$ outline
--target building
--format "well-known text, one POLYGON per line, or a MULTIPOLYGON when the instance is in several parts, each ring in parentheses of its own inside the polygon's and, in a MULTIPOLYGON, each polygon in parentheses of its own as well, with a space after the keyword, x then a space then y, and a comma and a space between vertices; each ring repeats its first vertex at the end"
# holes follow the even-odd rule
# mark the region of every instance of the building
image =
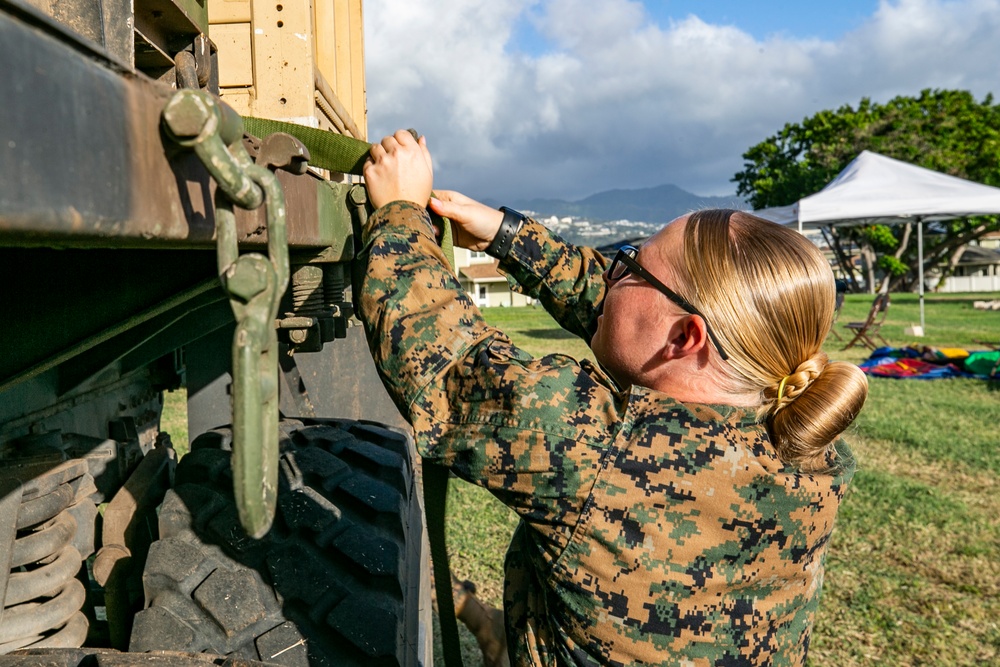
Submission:
POLYGON ((956 262, 953 274, 944 280, 944 284, 937 290, 943 292, 967 292, 1000 291, 1000 241, 1000 233, 993 232, 982 237, 977 245, 968 245, 964 247, 956 262))
POLYGON ((535 301, 511 289, 505 276, 498 271, 498 261, 490 257, 484 252, 477 252, 455 247, 454 252, 456 273, 461 284, 471 296, 477 307, 515 306, 531 305, 535 301))

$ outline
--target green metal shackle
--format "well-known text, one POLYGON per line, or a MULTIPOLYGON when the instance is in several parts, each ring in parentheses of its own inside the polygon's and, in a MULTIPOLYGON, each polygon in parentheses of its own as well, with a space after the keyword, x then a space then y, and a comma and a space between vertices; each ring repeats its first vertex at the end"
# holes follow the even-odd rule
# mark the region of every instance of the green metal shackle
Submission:
POLYGON ((189 89, 178 90, 166 104, 162 115, 167 133, 178 145, 193 149, 209 172, 230 200, 243 208, 254 210, 262 204, 263 192, 249 177, 246 171, 253 163, 242 144, 243 130, 243 119, 230 107, 204 91, 189 89))
POLYGON ((290 270, 286 225, 286 208, 283 188, 274 173, 253 163, 242 144, 243 131, 242 120, 232 109, 203 92, 187 89, 178 91, 166 105, 162 116, 169 136, 182 146, 193 149, 218 185, 215 196, 217 266, 220 280, 228 295, 236 322, 232 349, 233 467, 234 493, 241 523, 250 537, 261 538, 271 527, 276 506, 278 471, 278 347, 275 323, 281 299, 288 285, 290 270), (239 253, 234 205, 253 210, 263 204, 265 208, 269 254, 239 253))

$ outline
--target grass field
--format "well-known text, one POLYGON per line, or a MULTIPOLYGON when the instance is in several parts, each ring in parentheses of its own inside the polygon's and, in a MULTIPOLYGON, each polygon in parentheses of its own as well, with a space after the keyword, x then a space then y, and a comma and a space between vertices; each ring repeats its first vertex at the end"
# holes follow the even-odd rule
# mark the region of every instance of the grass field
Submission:
MULTIPOLYGON (((1000 384, 963 378, 931 381, 871 379, 868 405, 846 436, 860 458, 859 471, 845 499, 830 548, 823 600, 813 638, 810 665, 865 666, 1000 665, 1000 384)), ((475 581, 483 599, 498 605, 501 595, 503 554, 516 521, 513 514, 480 489, 456 482, 450 486, 448 538, 453 568, 459 576, 475 581)), ((982 348, 975 340, 1000 341, 1000 311, 976 311, 971 302, 1000 298, 1000 294, 927 295, 925 337, 907 338, 902 330, 920 321, 916 295, 894 295, 883 333, 893 345, 982 348)), ((540 308, 486 309, 485 318, 509 334, 514 342, 537 356, 556 351, 578 357, 590 354, 583 342, 564 334, 540 308)), ((872 301, 869 295, 850 295, 845 303, 840 323, 863 319, 872 301)), ((863 347, 840 352, 835 340, 826 347, 832 358, 857 362, 868 356, 863 347)), ((481 664, 470 636, 464 644, 467 665, 481 664)), ((176 395, 167 400, 176 407, 176 395)), ((175 432, 175 443, 184 444, 175 432)))

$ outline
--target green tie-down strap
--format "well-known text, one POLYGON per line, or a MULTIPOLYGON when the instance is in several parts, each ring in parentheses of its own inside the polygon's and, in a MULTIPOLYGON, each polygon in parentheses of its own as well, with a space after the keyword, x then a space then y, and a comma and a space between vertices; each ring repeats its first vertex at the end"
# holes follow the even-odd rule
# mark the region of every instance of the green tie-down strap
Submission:
POLYGON ((309 163, 316 167, 345 174, 362 175, 363 166, 368 156, 371 146, 368 142, 332 132, 297 124, 253 117, 243 117, 245 132, 262 138, 274 133, 282 132, 296 137, 308 148, 311 157, 309 163))
MULTIPOLYGON (((291 135, 303 143, 310 153, 309 165, 335 172, 360 176, 372 145, 366 141, 329 131, 293 123, 245 116, 243 120, 245 132, 261 138, 279 132, 291 135)), ((432 221, 439 231, 438 241, 454 273, 455 267, 452 232, 450 221, 431 212, 432 221)), ((410 130, 417 138, 416 131, 410 130)))
POLYGON ((446 543, 446 534, 445 525, 449 475, 449 469, 443 465, 423 459, 422 466, 423 495, 427 528, 437 605, 444 663, 445 667, 462 667, 463 663, 452 589, 452 580, 446 543))
POLYGON ((452 232, 451 222, 449 218, 444 218, 430 211, 431 218, 434 224, 441 230, 441 234, 438 240, 441 248, 448 262, 450 269, 454 274, 456 270, 455 263, 455 256, 452 232))

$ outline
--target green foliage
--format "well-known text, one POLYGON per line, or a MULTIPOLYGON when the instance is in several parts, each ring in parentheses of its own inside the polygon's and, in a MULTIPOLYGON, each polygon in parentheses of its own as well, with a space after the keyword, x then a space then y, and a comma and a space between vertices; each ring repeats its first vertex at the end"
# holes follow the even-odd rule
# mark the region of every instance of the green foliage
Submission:
MULTIPOLYGON (((787 123, 780 131, 744 152, 744 169, 733 177, 739 195, 746 196, 755 209, 790 204, 823 188, 864 149, 950 175, 993 186, 1000 186, 1000 105, 994 104, 992 94, 978 102, 969 91, 926 89, 918 97, 898 96, 881 105, 863 97, 856 108, 849 105, 819 112, 797 123, 787 123)), ((916 284, 916 243, 909 244, 902 257, 885 259, 887 253, 896 253, 903 231, 901 224, 891 228, 875 226, 863 233, 835 228, 833 235, 842 239, 852 238, 882 258, 876 264, 886 275, 898 279, 905 277, 907 289, 916 284)), ((958 220, 935 225, 939 233, 929 236, 925 254, 927 268, 947 259, 953 250, 998 227, 997 217, 958 220)))
POLYGON ((895 237, 887 225, 868 225, 859 229, 859 232, 877 252, 882 252, 882 253, 895 251, 899 244, 899 240, 895 237))
POLYGON ((909 266, 897 258, 891 255, 881 255, 877 261, 877 266, 887 274, 895 278, 903 276, 909 271, 909 266))
POLYGON ((863 97, 856 107, 845 105, 836 110, 824 110, 798 123, 788 123, 779 132, 744 152, 744 169, 731 179, 738 184, 737 194, 749 197, 754 208, 788 205, 821 189, 863 150, 870 150, 890 157, 963 178, 991 185, 1000 185, 1000 108, 989 94, 980 103, 967 91, 927 89, 917 97, 899 96, 881 105, 863 97))

